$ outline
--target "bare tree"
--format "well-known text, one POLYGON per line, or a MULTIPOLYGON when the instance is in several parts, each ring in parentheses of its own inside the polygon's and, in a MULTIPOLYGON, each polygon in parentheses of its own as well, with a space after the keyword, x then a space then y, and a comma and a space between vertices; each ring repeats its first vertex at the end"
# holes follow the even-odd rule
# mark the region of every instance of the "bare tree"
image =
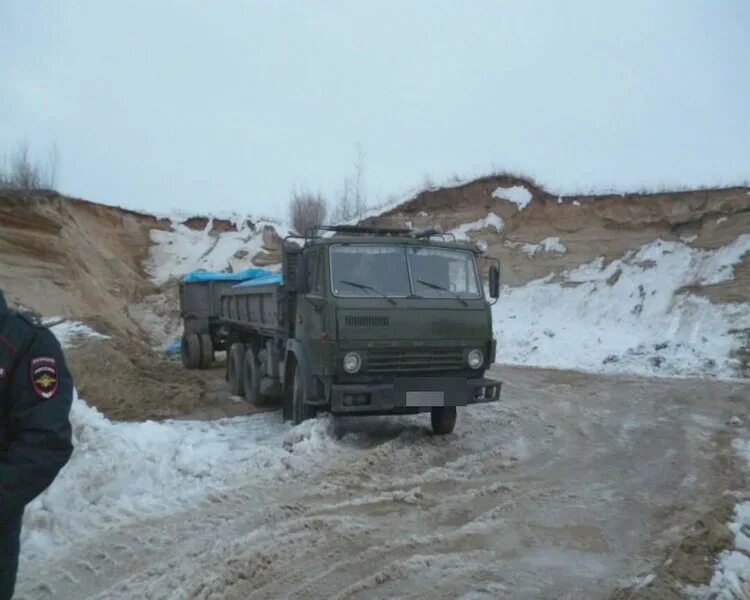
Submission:
POLYGON ((352 186, 350 178, 346 176, 341 193, 338 199, 334 214, 335 221, 340 223, 350 221, 355 216, 353 207, 352 194, 352 186))
POLYGON ((352 177, 353 187, 353 200, 355 216, 360 218, 367 210, 367 201, 364 186, 364 160, 365 156, 361 146, 357 145, 358 154, 353 166, 354 172, 352 177))
POLYGON ((314 193, 307 191, 299 191, 294 190, 289 206, 289 216, 293 228, 298 234, 305 235, 308 230, 316 228, 323 224, 327 215, 327 205, 325 200, 320 193, 314 193))
POLYGON ((353 164, 353 172, 349 175, 345 177, 341 193, 337 201, 334 211, 334 220, 337 222, 346 222, 356 218, 362 217, 367 211, 368 205, 365 188, 364 178, 365 170, 364 161, 365 155, 360 146, 358 144, 357 149, 357 157, 353 164))
POLYGON ((0 188, 8 189, 23 190, 54 189, 56 181, 59 158, 57 146, 53 146, 49 153, 46 165, 32 160, 30 155, 28 142, 24 141, 19 143, 15 152, 6 160, 7 164, 5 168, 0 169, 0 188))

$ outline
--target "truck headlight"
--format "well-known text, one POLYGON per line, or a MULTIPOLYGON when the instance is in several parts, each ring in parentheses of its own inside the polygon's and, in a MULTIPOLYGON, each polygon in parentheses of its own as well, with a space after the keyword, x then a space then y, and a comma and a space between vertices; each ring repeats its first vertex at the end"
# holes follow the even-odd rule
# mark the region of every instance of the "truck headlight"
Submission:
POLYGON ((482 366, 484 362, 484 358, 483 353, 479 350, 476 349, 469 352, 467 359, 468 364, 470 368, 474 369, 478 369, 482 366))
POLYGON ((344 357, 343 362, 343 366, 345 371, 352 374, 357 373, 360 369, 362 365, 362 361, 360 356, 355 352, 348 352, 344 357))

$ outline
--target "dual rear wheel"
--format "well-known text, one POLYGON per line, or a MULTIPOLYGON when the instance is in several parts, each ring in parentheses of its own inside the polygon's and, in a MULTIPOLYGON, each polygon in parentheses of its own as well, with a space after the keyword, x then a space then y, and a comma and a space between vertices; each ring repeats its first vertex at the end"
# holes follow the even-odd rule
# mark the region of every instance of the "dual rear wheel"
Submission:
POLYGON ((208 333, 192 333, 184 336, 181 343, 181 356, 184 367, 188 369, 206 369, 212 367, 214 356, 214 352, 212 339, 208 333))
POLYGON ((263 366, 259 359, 258 353, 248 344, 236 342, 231 345, 228 356, 227 377, 231 395, 242 396, 247 402, 257 406, 262 406, 268 403, 269 397, 261 393, 261 382, 263 370, 263 366))

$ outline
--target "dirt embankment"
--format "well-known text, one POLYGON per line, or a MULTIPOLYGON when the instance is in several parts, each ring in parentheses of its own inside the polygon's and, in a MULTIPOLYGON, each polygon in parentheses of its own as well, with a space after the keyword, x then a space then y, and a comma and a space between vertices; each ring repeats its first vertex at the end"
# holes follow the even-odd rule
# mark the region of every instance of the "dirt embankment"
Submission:
MULTIPOLYGON (((501 259, 504 279, 507 284, 516 285, 589 262, 601 256, 608 262, 659 238, 669 241, 681 240, 697 248, 717 248, 750 231, 750 187, 740 187, 645 194, 615 194, 562 196, 551 193, 530 181, 506 175, 482 178, 460 186, 423 191, 412 200, 365 222, 371 224, 402 226, 409 224, 418 228, 439 225, 447 231, 485 217, 491 212, 502 218, 505 227, 498 233, 493 228, 470 232, 471 239, 485 239, 489 244, 489 255, 501 259), (531 194, 531 200, 521 211, 515 203, 492 196, 497 189, 523 187, 531 194), (565 253, 539 251, 529 257, 522 244, 536 244, 547 238, 559 238, 566 249, 565 253)), ((750 297, 750 256, 746 256, 736 268, 734 281, 704 288, 702 292, 719 301, 747 301, 750 297)))

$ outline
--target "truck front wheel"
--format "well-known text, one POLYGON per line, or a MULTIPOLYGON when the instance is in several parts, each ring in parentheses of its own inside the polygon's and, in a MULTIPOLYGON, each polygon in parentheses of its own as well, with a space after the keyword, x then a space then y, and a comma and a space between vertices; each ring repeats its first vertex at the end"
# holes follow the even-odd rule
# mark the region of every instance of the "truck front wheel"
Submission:
POLYGON ((294 372, 293 377, 293 382, 291 392, 293 424, 298 425, 304 421, 315 417, 316 411, 315 407, 304 403, 304 385, 299 367, 296 364, 292 367, 294 372))
POLYGON ((455 426, 457 415, 457 411, 455 406, 451 406, 447 407, 431 407, 431 422, 433 433, 436 435, 443 435, 452 433, 455 426))

